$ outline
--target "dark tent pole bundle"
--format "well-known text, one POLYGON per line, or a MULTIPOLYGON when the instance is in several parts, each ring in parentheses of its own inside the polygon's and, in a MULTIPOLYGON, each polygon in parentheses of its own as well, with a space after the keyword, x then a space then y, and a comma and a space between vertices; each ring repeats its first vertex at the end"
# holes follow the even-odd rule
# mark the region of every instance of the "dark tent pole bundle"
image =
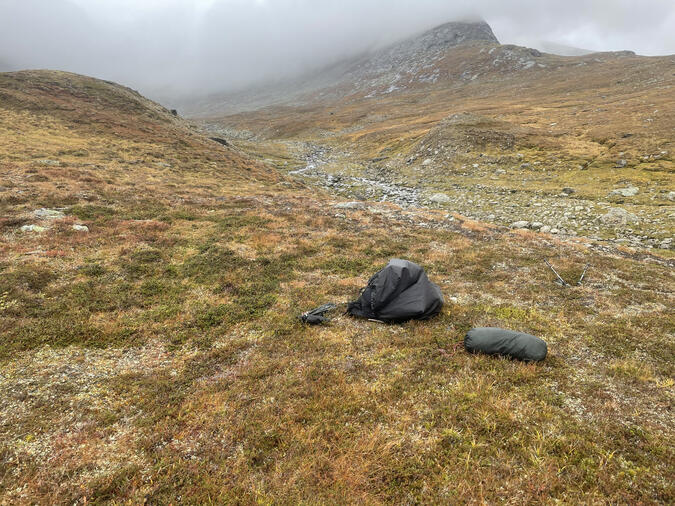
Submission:
POLYGON ((532 335, 498 328, 474 328, 467 333, 464 340, 464 345, 466 350, 471 353, 481 353, 491 355, 498 355, 529 362, 543 361, 547 354, 547 346, 544 341, 532 335))

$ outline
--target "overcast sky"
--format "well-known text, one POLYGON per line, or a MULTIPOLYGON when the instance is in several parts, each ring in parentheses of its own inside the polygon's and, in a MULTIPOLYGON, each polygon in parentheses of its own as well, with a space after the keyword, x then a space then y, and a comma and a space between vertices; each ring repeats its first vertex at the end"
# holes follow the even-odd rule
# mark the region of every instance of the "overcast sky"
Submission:
POLYGON ((598 51, 630 49, 644 55, 675 54, 675 0, 287 0, 0 0, 0 67, 63 69, 113 80, 132 86, 151 96, 174 93, 203 93, 238 88, 262 80, 282 77, 334 62, 340 58, 392 42, 447 21, 479 16, 489 22, 501 42, 542 48, 541 40, 598 51))

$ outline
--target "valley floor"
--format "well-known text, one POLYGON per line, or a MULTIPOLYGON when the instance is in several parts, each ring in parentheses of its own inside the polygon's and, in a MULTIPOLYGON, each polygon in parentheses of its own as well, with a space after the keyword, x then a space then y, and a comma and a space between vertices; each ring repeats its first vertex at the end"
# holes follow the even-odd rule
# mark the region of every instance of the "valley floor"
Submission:
MULTIPOLYGON (((529 229, 563 237, 581 236, 597 241, 648 249, 675 250, 673 223, 675 219, 675 192, 668 192, 667 186, 652 188, 650 196, 637 200, 624 197, 620 192, 638 190, 627 184, 613 195, 589 194, 587 185, 565 186, 565 178, 555 171, 547 174, 540 169, 528 170, 513 167, 507 170, 492 162, 467 166, 462 170, 440 175, 413 174, 380 166, 333 145, 291 140, 254 140, 238 139, 234 143, 246 152, 311 185, 350 199, 389 202, 405 207, 440 208, 472 219, 508 227, 529 229)), ((204 126, 207 132, 233 134, 231 129, 222 130, 216 123, 204 126)))

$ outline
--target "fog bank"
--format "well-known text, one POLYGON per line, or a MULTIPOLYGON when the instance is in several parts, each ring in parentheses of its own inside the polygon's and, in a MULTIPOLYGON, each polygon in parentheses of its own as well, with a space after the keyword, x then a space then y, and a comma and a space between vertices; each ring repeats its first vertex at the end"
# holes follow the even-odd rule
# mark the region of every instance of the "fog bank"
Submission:
POLYGON ((413 2, 398 0, 0 0, 0 70, 15 68, 47 68, 71 71, 117 81, 136 88, 150 96, 200 94, 237 89, 262 81, 287 77, 332 63, 339 59, 393 42, 448 21, 483 18, 488 22, 501 42, 532 46, 545 50, 555 47, 582 48, 595 51, 628 49, 646 55, 675 54, 675 2, 668 0, 584 0, 552 1, 518 0, 506 2, 499 0, 419 0, 413 2))

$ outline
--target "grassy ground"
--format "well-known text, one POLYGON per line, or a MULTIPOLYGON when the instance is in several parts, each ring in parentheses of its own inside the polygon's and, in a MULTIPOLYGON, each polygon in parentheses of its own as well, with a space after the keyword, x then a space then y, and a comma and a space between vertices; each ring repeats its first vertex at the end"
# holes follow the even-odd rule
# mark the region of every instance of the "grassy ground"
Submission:
POLYGON ((540 502, 673 503, 673 415, 673 270, 666 259, 626 249, 604 251, 584 241, 563 242, 526 231, 511 232, 436 211, 404 211, 388 204, 368 204, 364 210, 336 210, 330 197, 288 181, 269 168, 202 138, 164 111, 149 113, 151 106, 108 84, 99 93, 125 107, 83 103, 74 92, 66 102, 81 115, 114 115, 118 128, 96 120, 77 123, 73 111, 49 110, 56 96, 92 82, 71 76, 40 74, 0 75, 1 92, 13 86, 34 97, 47 86, 39 109, 4 104, 0 116, 0 227, 0 502, 8 504, 57 503, 235 503, 540 502), (296 315, 326 301, 352 301, 369 276, 393 257, 404 257, 422 264, 447 297, 442 315, 428 322, 384 325, 336 315, 329 326, 302 327, 296 315), (549 343, 549 358, 539 366, 468 354, 458 345, 467 329, 485 324, 537 333, 549 343), (549 258, 565 278, 575 279, 590 262, 587 280, 581 287, 559 288, 542 260, 549 258), (63 217, 41 221, 32 213, 42 207, 62 209, 63 217), (42 224, 44 233, 20 232, 25 224, 42 224), (72 230, 73 223, 88 226, 89 233, 72 230))

